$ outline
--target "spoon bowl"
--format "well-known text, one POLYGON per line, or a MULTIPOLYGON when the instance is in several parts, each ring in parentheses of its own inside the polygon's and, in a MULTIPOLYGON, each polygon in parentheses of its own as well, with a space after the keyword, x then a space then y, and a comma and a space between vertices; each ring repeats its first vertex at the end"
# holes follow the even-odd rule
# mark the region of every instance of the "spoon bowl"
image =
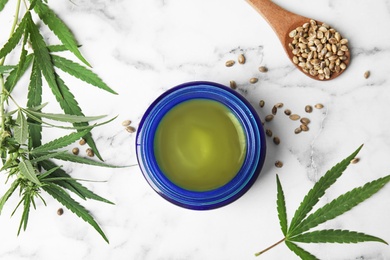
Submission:
MULTIPOLYGON (((273 29, 280 41, 286 53, 289 58, 297 68, 307 76, 313 79, 322 81, 334 79, 341 75, 345 70, 348 66, 350 62, 350 53, 348 49, 343 52, 343 60, 338 62, 344 63, 345 67, 344 69, 339 69, 331 73, 328 78, 321 79, 316 75, 304 71, 304 67, 299 66, 299 62, 294 61, 294 55, 292 51, 292 46, 293 38, 289 37, 290 32, 294 30, 299 27, 301 27, 306 23, 310 23, 310 21, 315 21, 317 25, 322 25, 323 23, 319 21, 316 21, 310 18, 295 14, 284 9, 274 3, 270 0, 247 0, 247 2, 253 6, 263 17, 273 29)), ((331 55, 337 55, 337 52, 332 51, 335 53, 331 55)))

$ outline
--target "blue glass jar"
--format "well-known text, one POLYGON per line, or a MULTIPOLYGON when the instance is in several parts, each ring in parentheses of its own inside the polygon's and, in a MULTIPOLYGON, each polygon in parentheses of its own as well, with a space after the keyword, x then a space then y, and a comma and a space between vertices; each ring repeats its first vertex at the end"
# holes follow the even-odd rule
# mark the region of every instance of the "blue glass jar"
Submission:
POLYGON ((157 98, 150 106, 145 113, 140 123, 136 139, 136 148, 138 163, 145 178, 151 187, 160 195, 167 200, 182 207, 197 210, 204 210, 217 208, 228 204, 234 201, 243 195, 253 184, 257 178, 264 163, 266 153, 265 134, 260 120, 256 112, 246 99, 236 92, 222 85, 216 83, 198 81, 200 82, 191 82, 182 84, 167 91, 157 98), (170 181, 160 168, 156 160, 154 142, 156 131, 163 117, 173 108, 177 105, 193 99, 205 99, 215 101, 227 107, 231 111, 241 124, 245 133, 246 141, 246 154, 242 165, 239 171, 229 182, 222 186, 211 190, 203 191, 195 191, 182 188, 170 181))

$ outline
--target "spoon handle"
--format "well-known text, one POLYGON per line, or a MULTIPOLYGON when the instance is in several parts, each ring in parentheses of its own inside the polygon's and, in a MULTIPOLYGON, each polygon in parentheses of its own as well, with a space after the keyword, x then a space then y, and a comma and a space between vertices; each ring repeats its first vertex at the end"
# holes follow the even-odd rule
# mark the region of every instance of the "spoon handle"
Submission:
POLYGON ((281 41, 284 42, 288 33, 299 23, 304 20, 309 21, 309 19, 305 17, 296 14, 288 11, 282 8, 270 0, 245 0, 250 4, 257 10, 270 25, 273 29, 281 41))

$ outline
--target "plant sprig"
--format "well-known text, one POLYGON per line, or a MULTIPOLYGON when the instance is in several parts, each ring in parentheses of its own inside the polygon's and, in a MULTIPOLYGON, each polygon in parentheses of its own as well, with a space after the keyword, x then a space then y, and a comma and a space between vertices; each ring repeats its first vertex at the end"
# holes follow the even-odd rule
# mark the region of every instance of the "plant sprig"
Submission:
MULTIPOLYGON (((7 181, 13 180, 8 189, 0 199, 0 213, 9 198, 19 189, 20 200, 12 214, 13 216, 19 207, 23 208, 18 234, 27 227, 31 207, 36 208, 35 199, 39 199, 46 203, 40 193, 45 192, 51 196, 89 224, 108 242, 108 239, 92 215, 68 193, 73 193, 83 200, 90 199, 110 204, 114 204, 110 201, 101 197, 80 184, 80 179, 75 179, 63 170, 62 166, 55 163, 52 159, 103 167, 116 167, 111 165, 104 163, 90 131, 95 127, 112 121, 113 119, 91 125, 90 122, 104 118, 106 116, 85 116, 76 99, 60 75, 65 73, 86 83, 112 94, 117 94, 96 74, 90 68, 91 66, 81 53, 77 41, 69 28, 50 8, 46 0, 33 0, 27 1, 16 0, 16 7, 14 21, 11 26, 11 32, 8 40, 0 49, 0 93, 1 97, 0 106, 0 150, 2 163, 1 172, 7 175, 7 181), (76 156, 63 149, 70 145, 80 138, 84 138, 95 154, 101 161, 76 156), (43 87, 45 81, 64 113, 47 113, 42 111, 46 105, 42 99, 43 87), (42 144, 42 130, 45 126, 51 128, 55 127, 72 130, 74 132, 42 144), (32 18, 33 11, 59 40, 59 44, 49 46, 42 35, 40 26, 32 18), (26 89, 27 97, 27 103, 25 107, 18 105, 12 94, 16 87, 26 89), (17 55, 19 52, 19 61, 15 64, 5 64, 6 58, 9 54, 17 55), (82 64, 62 57, 57 52, 71 52, 82 64), (30 70, 30 77, 27 86, 20 78, 30 70), (7 106, 11 102, 16 106, 16 110, 8 111, 7 106), (50 124, 47 120, 57 122, 50 124)), ((0 12, 9 4, 10 0, 0 0, 0 12)))
POLYGON ((280 225, 284 238, 267 248, 254 255, 258 256, 284 242, 289 249, 302 259, 306 260, 319 259, 296 244, 297 243, 342 243, 377 242, 388 244, 387 242, 378 237, 359 232, 347 230, 338 230, 330 229, 310 231, 314 228, 321 224, 337 217, 350 210, 376 193, 390 181, 390 175, 386 176, 365 184, 364 186, 356 188, 340 196, 313 212, 311 211, 329 187, 335 183, 349 165, 352 159, 356 157, 362 147, 361 145, 356 151, 326 172, 307 194, 296 211, 289 225, 288 223, 287 212, 284 192, 278 175, 276 176, 277 186, 277 209, 280 225))

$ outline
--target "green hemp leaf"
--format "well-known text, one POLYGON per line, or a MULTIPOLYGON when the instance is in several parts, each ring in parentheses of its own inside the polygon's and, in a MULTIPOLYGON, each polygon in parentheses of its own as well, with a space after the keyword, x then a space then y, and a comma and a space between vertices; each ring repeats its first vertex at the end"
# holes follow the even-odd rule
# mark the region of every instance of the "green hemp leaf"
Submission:
MULTIPOLYGON (((36 208, 35 198, 41 199, 46 206, 42 193, 52 197, 94 228, 108 244, 108 238, 91 213, 70 195, 78 196, 82 200, 93 200, 111 204, 115 204, 96 194, 81 184, 82 179, 75 178, 69 175, 57 161, 61 161, 100 167, 118 168, 103 161, 92 134, 93 128, 111 122, 115 117, 102 122, 94 122, 107 116, 85 116, 75 97, 68 86, 67 82, 59 75, 68 74, 66 78, 72 77, 85 84, 99 89, 111 94, 118 94, 93 72, 89 63, 80 52, 80 47, 71 31, 55 12, 50 8, 47 0, 30 0, 28 5, 28 1, 16 0, 16 9, 8 40, 0 49, 0 154, 2 162, 0 172, 6 175, 7 182, 12 182, 0 198, 0 214, 9 198, 15 194, 19 195, 20 200, 11 216, 15 214, 19 207, 23 208, 17 235, 22 229, 26 231, 31 207, 36 208), (69 152, 66 148, 82 138, 87 144, 99 160, 79 156, 69 152), (48 104, 42 100, 43 86, 48 87, 62 110, 62 113, 49 113, 41 111, 48 104), (45 126, 48 130, 57 128, 74 131, 72 133, 57 137, 46 143, 42 143, 45 126), (58 43, 54 45, 48 45, 42 33, 45 25, 57 39, 58 43), (19 104, 18 99, 24 88, 27 99, 27 103, 25 107, 19 104), (6 58, 9 54, 20 59, 13 64, 6 64, 6 58), (59 55, 63 52, 68 52, 72 53, 72 58, 65 58, 59 55), (24 74, 29 74, 28 85, 23 79, 24 74), (9 112, 10 103, 18 109, 9 112), (18 96, 13 96, 13 91, 18 88, 18 96)), ((0 0, 0 14, 9 0, 0 0)))
POLYGON ((311 229, 325 222, 335 218, 350 210, 376 193, 390 181, 390 175, 386 176, 365 184, 364 186, 356 188, 340 196, 322 207, 311 213, 313 208, 331 185, 335 183, 345 170, 352 160, 356 156, 363 146, 360 146, 356 151, 326 172, 307 194, 296 211, 289 225, 288 226, 287 212, 285 198, 279 176, 276 176, 277 184, 277 209, 279 221, 284 238, 264 250, 254 254, 258 256, 271 249, 280 243, 284 242, 289 249, 303 260, 319 259, 296 244, 297 243, 343 243, 378 242, 389 244, 381 238, 359 232, 347 230, 336 230, 332 229, 311 231, 311 229))

